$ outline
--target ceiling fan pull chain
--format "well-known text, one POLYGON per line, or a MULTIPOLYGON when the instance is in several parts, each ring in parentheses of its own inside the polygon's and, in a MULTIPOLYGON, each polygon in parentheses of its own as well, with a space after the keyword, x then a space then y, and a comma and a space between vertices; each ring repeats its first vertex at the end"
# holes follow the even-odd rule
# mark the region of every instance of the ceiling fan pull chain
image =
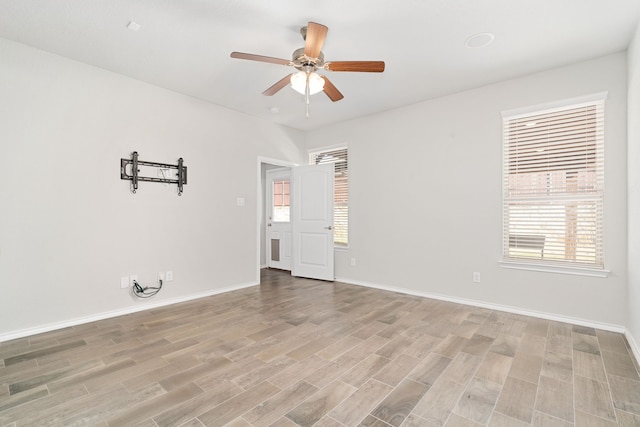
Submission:
POLYGON ((310 87, 309 82, 310 74, 309 69, 307 69, 306 84, 305 92, 306 96, 306 117, 308 120, 309 116, 309 112, 310 96, 310 87))

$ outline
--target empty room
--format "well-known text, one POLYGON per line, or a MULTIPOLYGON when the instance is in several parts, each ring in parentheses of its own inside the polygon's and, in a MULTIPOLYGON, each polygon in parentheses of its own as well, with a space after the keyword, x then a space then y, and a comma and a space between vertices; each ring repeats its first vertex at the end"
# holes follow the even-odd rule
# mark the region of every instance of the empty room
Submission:
POLYGON ((0 5, 0 152, 4 173, 0 183, 0 426, 270 426, 375 427, 454 426, 640 426, 640 1, 565 0, 299 1, 1 0, 0 5))

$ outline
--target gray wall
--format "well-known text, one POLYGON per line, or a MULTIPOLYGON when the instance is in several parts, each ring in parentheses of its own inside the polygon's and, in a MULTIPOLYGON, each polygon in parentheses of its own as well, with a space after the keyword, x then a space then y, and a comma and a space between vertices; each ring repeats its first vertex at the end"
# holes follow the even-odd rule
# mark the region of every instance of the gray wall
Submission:
POLYGON ((0 338, 6 335, 114 314, 258 282, 258 212, 259 156, 301 163, 304 134, 125 77, 14 43, 0 39, 0 156, 4 178, 0 182, 0 338), (177 196, 176 186, 141 182, 137 195, 129 192, 129 182, 120 180, 119 161, 137 149, 142 160, 174 163, 182 156, 188 168, 188 181, 182 198, 177 196), (173 270, 174 278, 153 301, 137 301, 120 288, 120 277, 137 274, 143 284, 154 284, 159 272, 173 270), (236 198, 245 197, 246 207, 236 206, 236 198))
POLYGON ((626 131, 626 55, 621 53, 467 91, 307 133, 308 148, 344 142, 349 146, 350 234, 348 251, 336 251, 336 276, 346 281, 479 302, 620 327, 627 322, 626 131), (501 111, 586 95, 608 90, 606 106, 606 158, 605 235, 606 265, 611 271, 609 278, 602 278, 505 269, 500 267, 502 230, 501 206, 502 130, 501 111), (473 271, 481 272, 481 284, 471 282, 473 271), (350 258, 356 258, 356 266, 350 266, 350 258))

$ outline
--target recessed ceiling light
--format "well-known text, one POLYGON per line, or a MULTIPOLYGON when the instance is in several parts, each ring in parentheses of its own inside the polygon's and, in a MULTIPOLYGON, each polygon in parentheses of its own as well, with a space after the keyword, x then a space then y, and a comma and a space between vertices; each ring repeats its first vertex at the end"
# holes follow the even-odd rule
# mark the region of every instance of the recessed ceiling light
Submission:
POLYGON ((133 21, 131 21, 127 24, 127 28, 135 32, 137 32, 141 27, 141 25, 133 21))
POLYGON ((466 39, 465 46, 469 48, 479 48, 488 46, 493 43, 495 37, 494 33, 484 32, 473 35, 466 39))

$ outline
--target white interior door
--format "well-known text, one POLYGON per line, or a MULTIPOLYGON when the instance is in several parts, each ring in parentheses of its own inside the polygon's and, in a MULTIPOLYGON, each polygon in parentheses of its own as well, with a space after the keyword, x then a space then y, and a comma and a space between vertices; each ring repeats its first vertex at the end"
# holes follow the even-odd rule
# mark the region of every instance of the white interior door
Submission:
POLYGON ((291 196, 290 192, 291 170, 287 168, 268 170, 266 173, 266 203, 265 210, 266 216, 265 220, 266 228, 266 261, 267 267, 285 270, 291 270, 292 235, 291 214, 291 196))
POLYGON ((335 277, 334 272, 333 216, 334 208, 334 164, 321 164, 295 167, 291 169, 292 197, 292 233, 293 253, 291 269, 293 276, 305 277, 333 281, 335 277))

